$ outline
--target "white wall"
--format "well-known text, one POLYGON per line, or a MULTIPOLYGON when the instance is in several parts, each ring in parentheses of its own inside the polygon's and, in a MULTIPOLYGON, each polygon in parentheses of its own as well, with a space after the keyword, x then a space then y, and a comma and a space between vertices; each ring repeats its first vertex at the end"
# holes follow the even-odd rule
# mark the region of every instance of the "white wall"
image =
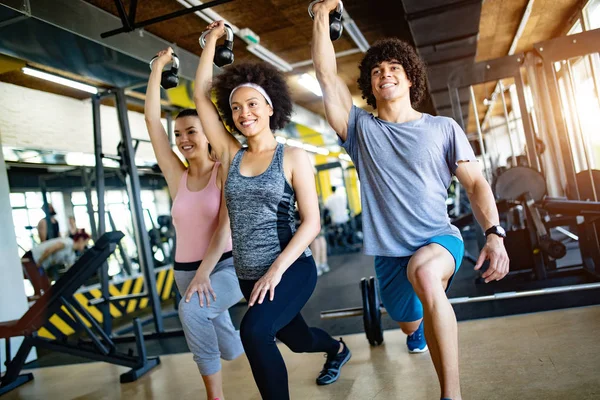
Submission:
MULTIPOLYGON (((2 152, 0 152, 0 253, 2 257, 0 264, 0 322, 19 319, 27 310, 27 302, 24 289, 23 279, 23 274, 18 252, 9 194, 9 188, 6 167, 2 152)), ((4 363, 6 355, 4 351, 5 347, 4 340, 0 339, 0 371, 4 373, 5 367, 4 363)), ((11 340, 11 348, 12 356, 14 356, 23 338, 11 340)), ((0 126, 0 143, 2 143, 2 129, 0 126)))
MULTIPOLYGON (((88 153, 94 154, 93 124, 91 99, 80 100, 0 82, 0 130, 3 135, 3 145, 6 146, 88 153)), ((116 109, 108 106, 101 106, 101 124, 104 155, 117 155, 116 148, 121 138, 116 109)), ((129 111, 128 114, 132 138, 149 139, 143 114, 129 111)), ((151 145, 147 143, 140 143, 136 158, 147 161, 155 160, 151 145)))

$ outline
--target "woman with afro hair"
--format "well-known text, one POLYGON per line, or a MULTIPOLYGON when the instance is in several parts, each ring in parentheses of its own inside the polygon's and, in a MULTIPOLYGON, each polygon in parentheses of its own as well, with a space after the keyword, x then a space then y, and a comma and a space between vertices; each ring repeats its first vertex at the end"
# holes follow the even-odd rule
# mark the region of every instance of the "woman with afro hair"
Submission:
POLYGON ((479 269, 486 258, 490 258, 490 268, 482 275, 486 282, 502 279, 509 271, 509 262, 503 242, 504 232, 501 228, 493 194, 477 162, 466 136, 458 124, 450 118, 429 115, 415 110, 426 90, 425 66, 412 46, 396 38, 383 39, 372 45, 359 65, 360 75, 358 81, 363 97, 377 112, 377 117, 353 105, 349 89, 338 75, 335 54, 329 33, 329 14, 338 6, 339 0, 323 0, 313 5, 314 20, 312 48, 313 62, 322 91, 326 116, 355 165, 360 177, 363 212, 364 252, 375 257, 375 271, 378 279, 382 301, 390 317, 396 321, 407 336, 407 345, 409 353, 420 353, 429 350, 440 384, 442 399, 461 400, 458 361, 458 341, 456 317, 445 293, 461 263, 464 247, 460 231, 450 223, 446 208, 447 190, 454 174, 467 191, 475 216, 486 232, 487 240, 475 268, 479 269))
POLYGON ((220 161, 228 171, 224 192, 231 223, 234 263, 242 292, 248 303, 248 309, 241 323, 240 331, 243 345, 250 363, 254 378, 263 399, 289 399, 288 377, 284 361, 275 342, 275 337, 295 352, 323 352, 327 354, 327 360, 317 379, 317 384, 324 385, 332 383, 338 379, 341 367, 352 357, 343 340, 337 341, 321 329, 308 327, 300 313, 315 288, 317 277, 315 262, 308 247, 320 231, 320 215, 312 165, 305 151, 299 148, 286 148, 276 140, 272 130, 281 129, 291 120, 292 104, 284 76, 267 64, 242 64, 229 66, 213 81, 213 62, 216 41, 225 33, 223 20, 207 26, 206 44, 202 54, 196 76, 194 98, 203 128, 220 161), (243 147, 226 129, 224 124, 244 136, 248 147, 243 147), (294 212, 296 200, 301 223, 296 231, 294 222, 294 212), (216 109, 211 100, 213 88, 216 95, 216 109), (222 123, 218 110, 222 113, 222 123))

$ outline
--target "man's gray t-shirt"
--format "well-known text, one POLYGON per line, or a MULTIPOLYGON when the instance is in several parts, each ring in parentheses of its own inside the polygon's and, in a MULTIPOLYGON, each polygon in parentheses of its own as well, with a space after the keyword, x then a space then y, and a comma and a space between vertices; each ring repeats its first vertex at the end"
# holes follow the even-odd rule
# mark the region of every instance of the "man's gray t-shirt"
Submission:
POLYGON ((346 140, 342 144, 355 164, 361 184, 361 194, 363 218, 364 252, 369 255, 399 257, 411 255, 433 237, 443 235, 452 235, 462 239, 459 230, 450 223, 446 207, 447 191, 459 161, 476 161, 475 155, 463 131, 455 121, 446 117, 433 116, 424 113, 420 119, 403 123, 394 123, 382 120, 353 105, 350 113, 346 140))

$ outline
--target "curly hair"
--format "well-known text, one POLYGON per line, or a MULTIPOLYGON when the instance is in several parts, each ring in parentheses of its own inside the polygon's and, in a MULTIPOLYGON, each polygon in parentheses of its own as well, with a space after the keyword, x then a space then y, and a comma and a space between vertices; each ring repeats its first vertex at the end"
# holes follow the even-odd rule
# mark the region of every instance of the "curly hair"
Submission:
POLYGON ((397 38, 388 38, 377 41, 373 45, 367 52, 359 66, 360 71, 360 75, 357 82, 362 93, 362 98, 366 100, 369 105, 376 109, 377 108, 376 99, 372 91, 371 78, 371 70, 381 62, 395 60, 401 64, 406 74, 407 78, 412 84, 410 88, 410 98, 412 106, 415 107, 423 100, 426 89, 426 68, 424 63, 411 45, 397 38))
POLYGON ((229 102, 229 97, 233 89, 244 83, 252 83, 261 86, 271 98, 273 106, 273 114, 270 118, 270 129, 282 129, 288 124, 291 119, 292 109, 292 101, 286 81, 282 73, 268 64, 260 63, 242 63, 225 68, 223 73, 216 77, 213 84, 213 88, 216 92, 216 103, 226 125, 232 129, 237 130, 234 123, 231 108, 229 102))

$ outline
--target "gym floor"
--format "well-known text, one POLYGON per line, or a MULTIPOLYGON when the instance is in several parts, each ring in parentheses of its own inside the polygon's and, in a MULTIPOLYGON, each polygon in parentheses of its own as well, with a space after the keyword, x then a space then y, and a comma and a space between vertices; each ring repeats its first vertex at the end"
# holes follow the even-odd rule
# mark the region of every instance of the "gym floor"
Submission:
MULTIPOLYGON (((459 322, 461 370, 463 398, 488 400, 501 399, 537 400, 600 399, 600 381, 597 376, 600 363, 600 305, 522 315, 459 322)), ((427 354, 409 355, 404 344, 405 337, 399 330, 385 331, 385 341, 382 346, 371 348, 361 333, 344 336, 354 355, 344 369, 340 380, 331 386, 321 387, 315 385, 314 380, 324 360, 321 354, 293 354, 284 346, 280 347, 286 361, 290 378, 291 397, 295 399, 333 400, 341 399, 414 400, 434 399, 439 393, 434 370, 427 354)), ((84 400, 125 398, 129 400, 156 398, 203 399, 205 395, 202 382, 190 354, 161 356, 161 365, 135 382, 118 385, 119 375, 127 369, 103 363, 93 363, 46 368, 34 370, 35 380, 2 397, 7 400, 46 399, 75 399, 84 400)), ((260 400, 246 357, 223 363, 225 394, 229 400, 260 400)))
MULTIPOLYGON (((319 277, 315 291, 302 312, 309 325, 322 328, 334 336, 341 336, 356 334, 367 344, 361 317, 325 320, 320 320, 320 311, 361 306, 361 296, 359 286, 360 278, 374 275, 373 258, 359 253, 351 253, 329 257, 331 272, 319 277)), ((454 305, 458 321, 531 313, 571 307, 579 307, 600 304, 600 290, 588 290, 579 292, 571 292, 524 298, 454 305)), ((464 261, 448 293, 449 298, 469 296, 473 297, 507 291, 536 289, 543 287, 569 285, 590 282, 585 276, 579 274, 546 280, 541 282, 529 281, 515 277, 491 284, 474 284, 476 275, 469 261, 464 261)), ((189 351, 183 336, 158 340, 147 340, 146 345, 148 353, 151 356, 185 353, 189 351)), ((77 363, 87 363, 89 360, 61 353, 38 353, 38 360, 28 364, 29 368, 56 366, 77 363)), ((230 309, 233 322, 238 328, 247 307, 244 302, 230 309)), ((578 262, 579 252, 577 248, 572 248, 563 260, 569 265, 578 262)), ((181 330, 178 318, 169 318, 164 320, 166 330, 181 330)), ((398 325, 385 314, 381 317, 384 330, 398 329, 398 325)), ((467 249, 474 255, 478 255, 475 242, 471 240, 466 240, 467 249)), ((153 332, 153 323, 145 326, 145 332, 153 332)), ((164 308, 165 313, 174 311, 172 305, 168 305, 164 308)), ((119 345, 126 349, 132 345, 119 345)))

